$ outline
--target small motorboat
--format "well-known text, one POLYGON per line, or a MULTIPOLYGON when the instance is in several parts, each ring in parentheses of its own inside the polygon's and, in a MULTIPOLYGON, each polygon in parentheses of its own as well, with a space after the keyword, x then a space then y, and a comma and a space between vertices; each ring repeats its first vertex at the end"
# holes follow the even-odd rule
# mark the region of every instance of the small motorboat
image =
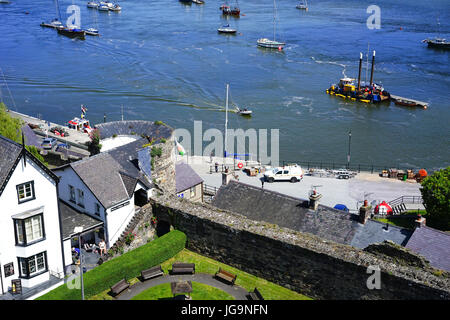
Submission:
POLYGON ((97 9, 99 7, 99 3, 92 1, 91 1, 87 3, 87 7, 89 8, 93 8, 97 9))
POLYGON ((241 109, 238 107, 236 107, 236 113, 237 113, 244 116, 250 116, 252 115, 252 111, 247 109, 248 108, 241 109))
POLYGON ((307 0, 303 1, 296 5, 297 10, 298 9, 305 10, 307 11, 308 9, 308 5, 306 1, 307 0))
POLYGON ((109 10, 117 12, 121 11, 121 7, 117 4, 116 3, 113 7, 109 7, 109 10))
POLYGON ((193 0, 191 1, 197 4, 202 4, 206 3, 202 0, 193 0))
POLYGON ((234 34, 238 31, 236 29, 232 28, 231 28, 229 24, 223 26, 219 28, 218 27, 218 32, 221 33, 234 34))
POLYGON ((400 99, 396 99, 394 102, 395 105, 407 106, 408 107, 413 107, 417 106, 417 103, 413 101, 406 100, 400 99))
POLYGON ((43 27, 55 28, 55 29, 59 27, 62 27, 63 25, 58 19, 54 19, 49 23, 48 23, 43 22, 39 25, 43 27))
POLYGON ((61 26, 61 27, 56 28, 58 33, 66 36, 72 38, 78 38, 83 40, 85 39, 86 31, 81 29, 61 26))
POLYGON ((186 4, 190 4, 188 5, 192 4, 193 0, 179 0, 179 2, 186 4))
POLYGON ((85 30, 84 30, 87 36, 88 35, 94 36, 98 36, 100 35, 98 30, 94 28, 89 28, 85 30))
POLYGON ((450 42, 443 38, 435 38, 433 39, 428 39, 422 40, 422 42, 427 43, 428 47, 435 48, 446 49, 450 49, 450 42))
POLYGON ((100 5, 105 5, 109 7, 107 8, 111 8, 115 6, 114 5, 112 2, 108 1, 100 1, 100 5))

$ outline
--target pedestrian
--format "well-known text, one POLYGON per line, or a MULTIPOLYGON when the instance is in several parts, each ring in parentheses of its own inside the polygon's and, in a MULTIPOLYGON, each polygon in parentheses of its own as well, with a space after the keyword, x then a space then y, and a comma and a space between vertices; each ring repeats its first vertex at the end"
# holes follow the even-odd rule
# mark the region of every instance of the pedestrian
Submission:
POLYGON ((218 170, 218 164, 216 161, 215 166, 215 171, 217 174, 218 170))
POLYGON ((99 243, 99 247, 101 256, 103 256, 103 254, 104 252, 106 256, 107 251, 106 253, 106 244, 104 240, 102 238, 101 241, 99 243))
POLYGON ((264 178, 261 179, 262 188, 264 188, 264 178))

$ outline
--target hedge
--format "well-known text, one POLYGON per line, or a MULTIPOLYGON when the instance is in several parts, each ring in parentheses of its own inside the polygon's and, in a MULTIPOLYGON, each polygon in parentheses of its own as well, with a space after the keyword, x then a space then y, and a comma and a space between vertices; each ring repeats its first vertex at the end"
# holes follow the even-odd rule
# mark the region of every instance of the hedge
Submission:
MULTIPOLYGON (((144 245, 106 262, 87 272, 83 275, 84 284, 85 300, 101 292, 106 290, 124 278, 129 279, 139 276, 141 271, 160 264, 174 256, 184 248, 186 243, 186 235, 179 230, 174 230, 144 245)), ((39 300, 81 300, 81 293, 79 289, 69 289, 66 283, 55 289, 36 299, 39 300)))

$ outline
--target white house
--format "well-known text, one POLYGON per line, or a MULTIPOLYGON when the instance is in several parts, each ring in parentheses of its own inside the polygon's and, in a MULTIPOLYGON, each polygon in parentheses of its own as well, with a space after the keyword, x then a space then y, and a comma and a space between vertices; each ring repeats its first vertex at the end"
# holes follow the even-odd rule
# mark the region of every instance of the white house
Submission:
POLYGON ((21 285, 24 290, 39 286, 64 276, 64 266, 58 203, 58 177, 21 145, 0 135, 0 290, 0 294, 6 294, 13 289, 13 280, 20 279, 21 285))
MULTIPOLYGON (((133 152, 130 153, 129 158, 122 158, 106 152, 54 169, 53 172, 60 178, 59 189, 59 197, 63 202, 77 211, 103 222, 104 233, 90 238, 92 242, 98 243, 101 237, 105 240, 107 247, 111 247, 120 236, 141 205, 148 201, 153 185, 134 163, 132 158, 133 152)), ((70 249, 70 244, 64 241, 65 252, 70 249)))

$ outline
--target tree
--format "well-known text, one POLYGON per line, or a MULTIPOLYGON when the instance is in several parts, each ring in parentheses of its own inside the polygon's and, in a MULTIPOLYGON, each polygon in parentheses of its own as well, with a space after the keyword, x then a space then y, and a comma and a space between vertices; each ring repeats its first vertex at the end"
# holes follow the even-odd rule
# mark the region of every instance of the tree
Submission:
POLYGON ((21 128, 22 124, 21 120, 10 116, 10 114, 6 111, 7 109, 4 103, 0 103, 0 135, 1 135, 16 142, 21 143, 21 128))
POLYGON ((100 135, 98 130, 96 129, 94 130, 93 130, 90 136, 91 140, 91 141, 87 143, 88 148, 88 152, 89 150, 91 156, 97 154, 99 154, 102 146, 100 143, 100 135))
POLYGON ((34 146, 30 145, 27 145, 26 148, 31 154, 46 166, 48 167, 48 163, 46 162, 44 158, 39 152, 38 148, 34 146))
POLYGON ((427 211, 427 215, 431 218, 433 226, 445 231, 450 230, 450 167, 434 172, 433 174, 425 178, 421 184, 421 189, 420 189, 425 207, 427 211))

